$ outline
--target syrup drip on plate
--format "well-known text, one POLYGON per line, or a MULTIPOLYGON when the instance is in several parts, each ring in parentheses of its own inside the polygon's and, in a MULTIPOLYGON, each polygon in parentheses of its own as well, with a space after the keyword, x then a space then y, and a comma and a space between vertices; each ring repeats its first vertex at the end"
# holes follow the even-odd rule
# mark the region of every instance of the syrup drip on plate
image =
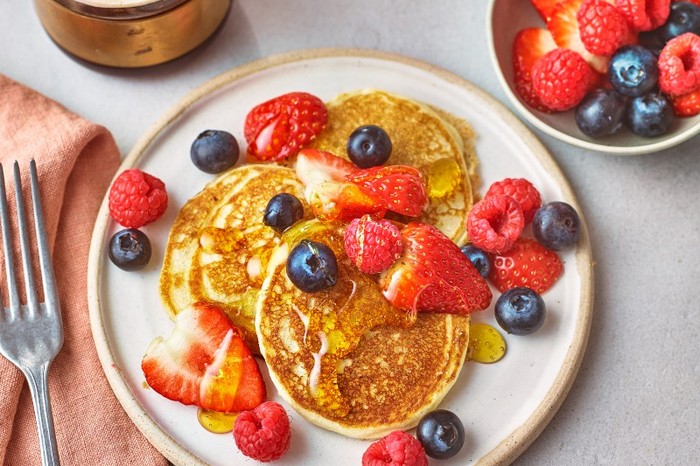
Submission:
POLYGON ((197 418, 200 424, 208 431, 219 434, 232 432, 237 413, 223 413, 214 411, 204 410, 200 408, 197 413, 197 418))
POLYGON ((506 344, 504 339, 497 329, 488 324, 482 323, 472 323, 470 326, 470 340, 468 352, 469 358, 474 361, 487 364, 499 361, 506 354, 506 344))

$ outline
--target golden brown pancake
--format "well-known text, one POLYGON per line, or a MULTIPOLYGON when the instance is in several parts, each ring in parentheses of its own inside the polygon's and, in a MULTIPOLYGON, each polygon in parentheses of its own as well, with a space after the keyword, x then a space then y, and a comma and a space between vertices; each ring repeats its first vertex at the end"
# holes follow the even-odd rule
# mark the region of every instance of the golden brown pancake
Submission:
POLYGON ((160 278, 160 292, 162 300, 171 316, 199 301, 215 303, 224 309, 235 325, 245 330, 247 343, 252 350, 258 352, 254 323, 255 303, 270 252, 279 241, 279 233, 263 224, 263 213, 270 198, 281 192, 291 193, 303 200, 303 187, 292 169, 269 164, 265 165, 245 165, 231 170, 215 179, 182 207, 170 231, 160 278))
POLYGON ((342 94, 327 104, 328 112, 328 123, 323 132, 311 143, 312 147, 347 158, 346 145, 350 134, 358 127, 364 125, 377 125, 384 129, 392 140, 393 150, 387 164, 400 164, 416 167, 422 172, 428 184, 429 204, 425 212, 418 220, 435 226, 461 246, 466 240, 466 217, 473 201, 473 195, 470 176, 476 177, 477 158, 473 146, 474 134, 467 123, 443 111, 433 109, 425 104, 390 93, 371 89, 342 94))
POLYGON ((267 274, 257 301, 256 326, 260 347, 272 380, 281 396, 312 423, 350 437, 363 438, 378 438, 393 430, 413 427, 425 413, 435 408, 456 380, 465 358, 468 342, 469 317, 444 314, 419 314, 414 323, 407 314, 390 306, 372 277, 358 271, 345 255, 342 240, 343 225, 325 224, 314 220, 297 227, 297 231, 286 233, 270 259, 267 274), (323 242, 334 250, 339 264, 338 282, 332 288, 315 293, 305 293, 296 288, 287 277, 285 263, 290 250, 302 237, 323 242))

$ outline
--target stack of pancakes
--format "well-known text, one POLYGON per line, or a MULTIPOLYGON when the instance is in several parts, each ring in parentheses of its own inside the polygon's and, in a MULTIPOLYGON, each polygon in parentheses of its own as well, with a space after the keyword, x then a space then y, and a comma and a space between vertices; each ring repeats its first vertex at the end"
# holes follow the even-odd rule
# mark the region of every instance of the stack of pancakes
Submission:
MULTIPOLYGON (((264 357, 270 376, 282 398, 313 423, 348 436, 360 438, 377 438, 395 429, 413 427, 423 414, 435 408, 455 381, 464 362, 468 345, 469 317, 446 314, 420 313, 412 323, 383 298, 373 276, 360 273, 348 260, 342 244, 343 225, 310 220, 310 210, 305 203, 305 220, 281 235, 263 224, 263 213, 270 198, 284 191, 303 199, 304 187, 291 168, 270 164, 249 164, 235 168, 218 177, 182 208, 170 232, 159 287, 166 308, 173 315, 198 300, 219 304, 237 326, 244 330, 249 347, 264 357), (286 275, 285 264, 289 250, 303 237, 327 243, 335 252, 339 263, 338 282, 332 289, 310 294, 297 290, 286 275)), ((350 133, 359 126, 371 124, 382 127, 392 139, 393 149, 388 164, 413 165, 428 177, 436 176, 435 167, 449 167, 453 182, 448 190, 429 190, 430 203, 420 220, 435 225, 458 244, 466 242, 465 219, 472 204, 477 160, 473 147, 473 133, 466 123, 442 111, 402 97, 374 90, 342 94, 328 104, 328 124, 311 146, 346 158, 345 146, 350 133)))

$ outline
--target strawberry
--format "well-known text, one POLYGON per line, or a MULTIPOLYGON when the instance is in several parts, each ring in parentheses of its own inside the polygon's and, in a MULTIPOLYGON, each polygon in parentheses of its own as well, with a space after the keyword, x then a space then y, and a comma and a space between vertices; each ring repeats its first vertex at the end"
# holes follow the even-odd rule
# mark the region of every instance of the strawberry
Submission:
POLYGON ((530 0, 533 5, 536 9, 541 17, 546 23, 550 20, 556 6, 561 0, 530 0))
POLYGON ((499 254, 491 254, 492 269, 488 278, 501 293, 516 287, 527 287, 541 294, 548 290, 555 282, 563 272, 563 265, 555 252, 543 246, 534 239, 519 238, 507 252, 499 254))
POLYGON ((216 306, 204 303, 198 303, 176 315, 174 333, 167 339, 157 337, 150 345, 142 361, 142 368, 148 385, 164 397, 188 405, 195 405, 203 409, 221 412, 235 412, 252 409, 264 401, 266 397, 266 389, 258 366, 251 353, 245 344, 240 330, 234 327, 226 315, 216 306))
POLYGON ((600 73, 606 73, 608 64, 609 58, 602 56, 593 54, 588 51, 581 39, 579 26, 577 18, 577 14, 584 0, 566 0, 558 3, 555 8, 550 21, 547 24, 547 28, 550 32, 554 40, 559 47, 567 48, 580 54, 593 69, 600 73))
POLYGON ((401 233, 404 246, 401 256, 392 266, 380 275, 379 284, 383 294, 394 307, 411 312, 435 312, 461 314, 466 314, 487 308, 491 302, 492 294, 486 282, 471 262, 452 241, 436 228, 425 223, 413 222, 405 226, 401 233))
POLYGON ((522 100, 529 106, 540 111, 547 112, 551 111, 541 101, 533 89, 532 74, 532 70, 536 62, 548 52, 556 48, 557 46, 548 30, 541 28, 528 28, 521 31, 517 34, 513 44, 513 61, 515 90, 522 100))
POLYGON ((244 126, 244 135, 248 145, 248 153, 255 158, 262 160, 278 160, 285 159, 296 154, 298 150, 310 141, 324 128, 327 121, 327 110, 324 103, 318 98, 310 94, 302 92, 294 92, 279 96, 256 106, 247 114, 244 126))
POLYGON ((348 161, 329 152, 312 149, 304 149, 299 152, 295 165, 296 174, 300 181, 306 186, 310 186, 325 181, 344 181, 346 176, 358 168, 355 165, 348 161))
POLYGON ((424 181, 419 170, 412 167, 400 165, 388 165, 356 170, 345 177, 348 181, 363 188, 381 199, 386 209, 399 214, 414 217, 420 216, 428 202, 424 181))
POLYGON ((693 92, 679 96, 669 96, 671 102, 676 116, 683 117, 688 117, 697 115, 700 111, 700 89, 693 92))
POLYGON ((380 197, 365 189, 349 182, 325 181, 309 187, 306 191, 306 198, 315 216, 321 220, 326 221, 340 220, 347 221, 361 217, 366 214, 371 214, 377 218, 383 217, 387 210, 384 203, 380 197))

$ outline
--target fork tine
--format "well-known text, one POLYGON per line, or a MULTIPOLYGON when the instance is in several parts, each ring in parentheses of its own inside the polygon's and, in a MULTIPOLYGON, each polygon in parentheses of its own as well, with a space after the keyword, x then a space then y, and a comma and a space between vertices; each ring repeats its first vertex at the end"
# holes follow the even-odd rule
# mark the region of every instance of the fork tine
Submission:
POLYGON ((9 220, 3 168, 0 163, 0 222, 2 229, 3 245, 5 257, 5 266, 6 270, 8 291, 10 303, 10 317, 16 317, 20 309, 20 304, 15 276, 14 256, 12 242, 11 226, 9 220))
POLYGON ((45 218, 42 205, 37 172, 36 163, 33 158, 30 162, 30 169, 31 191, 37 240, 40 268, 42 276, 44 295, 44 299, 48 313, 59 311, 59 302, 51 256, 48 244, 48 239, 46 228, 45 218))
POLYGON ((29 230, 27 225, 21 178, 19 164, 16 160, 14 163, 14 176, 18 224, 18 228, 21 246, 22 265, 25 281, 25 288, 27 299, 27 305, 30 315, 37 312, 38 307, 37 302, 37 296, 32 267, 30 246, 29 239, 29 230))

